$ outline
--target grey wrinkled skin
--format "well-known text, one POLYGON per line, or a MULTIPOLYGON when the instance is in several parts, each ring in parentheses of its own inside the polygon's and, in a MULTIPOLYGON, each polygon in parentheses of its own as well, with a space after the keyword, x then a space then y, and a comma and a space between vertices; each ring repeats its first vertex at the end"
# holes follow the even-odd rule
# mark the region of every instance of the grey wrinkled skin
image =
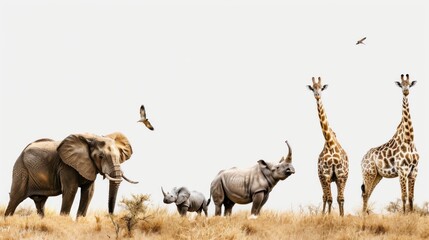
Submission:
POLYGON ((174 188, 169 192, 164 192, 163 188, 161 187, 162 192, 164 197, 163 202, 167 204, 175 203, 178 211, 181 216, 186 216, 187 212, 197 212, 199 216, 203 210, 206 216, 208 216, 207 208, 210 203, 210 198, 206 199, 202 193, 195 191, 189 191, 186 187, 174 188))
POLYGON ((227 216, 231 214, 233 206, 236 204, 247 204, 253 202, 251 212, 252 216, 257 216, 259 214, 262 207, 266 202, 268 200, 269 194, 278 181, 284 180, 296 171, 292 165, 292 152, 288 143, 289 152, 286 158, 283 157, 278 164, 272 163, 268 163, 263 160, 259 160, 258 164, 248 169, 243 169, 233 168, 220 171, 211 184, 211 188, 210 192, 215 205, 215 215, 217 216, 221 215, 221 208, 222 204, 225 206, 224 215, 227 216))
POLYGON ((44 217, 44 206, 48 197, 62 194, 61 214, 68 215, 72 206, 78 188, 80 188, 80 199, 77 216, 85 216, 94 192, 94 182, 98 173, 109 179, 108 211, 112 214, 114 210, 117 192, 122 178, 128 181, 120 168, 120 164, 129 159, 132 154, 132 149, 128 139, 122 134, 118 132, 103 136, 91 134, 71 134, 61 142, 48 139, 41 139, 31 143, 22 151, 13 168, 12 183, 9 202, 4 216, 13 215, 16 208, 22 201, 29 197, 35 202, 38 214, 44 217))

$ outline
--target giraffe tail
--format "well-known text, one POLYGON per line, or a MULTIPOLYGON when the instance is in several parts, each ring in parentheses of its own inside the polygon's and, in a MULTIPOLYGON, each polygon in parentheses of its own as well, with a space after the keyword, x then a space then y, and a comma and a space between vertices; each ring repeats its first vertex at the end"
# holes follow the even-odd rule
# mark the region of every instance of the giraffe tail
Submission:
POLYGON ((365 184, 362 184, 361 186, 362 194, 366 193, 365 192, 365 184))

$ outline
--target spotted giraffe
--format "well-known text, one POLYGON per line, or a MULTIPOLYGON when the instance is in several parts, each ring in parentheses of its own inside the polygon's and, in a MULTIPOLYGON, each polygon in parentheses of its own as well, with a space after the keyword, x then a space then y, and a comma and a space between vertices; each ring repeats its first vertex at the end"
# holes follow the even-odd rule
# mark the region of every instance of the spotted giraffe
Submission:
POLYGON ((409 108, 408 99, 409 89, 417 83, 414 81, 410 82, 408 73, 405 77, 402 73, 400 82, 395 82, 402 90, 403 95, 402 114, 401 120, 393 137, 386 143, 378 147, 370 149, 363 158, 361 163, 363 179, 364 183, 361 187, 363 200, 363 212, 368 212, 367 206, 369 198, 374 189, 383 177, 388 178, 394 178, 399 176, 402 196, 403 208, 404 214, 406 210, 406 201, 408 195, 409 207, 410 211, 413 211, 414 186, 418 170, 418 166, 419 156, 414 144, 414 136, 412 123, 409 108), (407 191, 407 182, 408 184, 408 194, 407 191))
POLYGON ((334 132, 329 126, 327 118, 321 99, 321 92, 326 89, 328 85, 322 85, 321 78, 319 77, 316 83, 314 76, 312 79, 313 84, 307 86, 314 94, 317 104, 318 114, 323 135, 325 139, 324 147, 319 156, 318 163, 318 174, 323 190, 323 214, 325 214, 326 206, 326 202, 328 205, 328 213, 332 212, 331 211, 332 202, 331 183, 335 182, 337 186, 337 193, 338 191, 337 201, 339 205, 340 215, 344 216, 344 191, 348 175, 348 158, 346 153, 343 149, 338 141, 334 132))

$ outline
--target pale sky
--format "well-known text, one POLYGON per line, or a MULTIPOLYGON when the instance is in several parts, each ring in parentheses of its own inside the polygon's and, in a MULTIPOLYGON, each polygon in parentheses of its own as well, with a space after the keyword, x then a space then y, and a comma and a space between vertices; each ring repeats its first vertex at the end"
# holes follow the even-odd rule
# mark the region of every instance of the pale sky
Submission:
MULTIPOLYGON (((141 182, 135 186, 123 181, 117 199, 139 193, 150 194, 152 206, 163 206, 160 188, 169 189, 176 186, 185 186, 209 196, 210 183, 220 170, 236 166, 242 168, 252 167, 260 159, 276 163, 288 151, 283 141, 288 140, 293 150, 293 164, 297 173, 276 185, 262 210, 299 211, 300 206, 319 205, 322 201, 322 191, 317 174, 317 160, 324 143, 313 95, 306 87, 314 75, 330 86, 322 96, 329 123, 349 157, 350 171, 345 193, 345 213, 356 213, 362 206, 360 186, 362 182, 360 162, 367 151, 386 142, 392 137, 401 118, 402 92, 394 83, 405 73, 418 82, 409 95, 410 109, 415 131, 415 143, 420 155, 419 172, 415 188, 415 201, 418 205, 429 200, 427 185, 429 178, 429 134, 427 105, 429 98, 423 91, 428 88, 429 43, 429 7, 412 1, 382 1, 376 5, 368 1, 359 1, 347 6, 338 1, 302 1, 298 4, 288 4, 283 1, 125 1, 43 1, 1 1, 0 6, 0 146, 1 157, 0 206, 7 206, 14 162, 27 144, 40 138, 61 140, 70 134, 87 132, 103 135, 119 130, 129 138, 134 151, 132 158, 121 166, 128 178, 141 182), (155 128, 153 133, 137 122, 141 103, 145 105, 149 119, 155 128), (355 46, 356 40, 367 36, 366 45, 355 46)), ((382 179, 370 199, 379 213, 390 202, 400 198, 399 179, 382 179)), ((95 185, 95 193, 89 209, 107 211, 108 182, 98 175, 95 185)), ((49 198, 45 207, 59 211, 62 199, 58 196, 49 198)), ((80 195, 76 195, 71 214, 75 217, 80 195)), ((28 199, 19 206, 34 206, 33 200, 28 199)), ((251 204, 233 209, 250 211, 251 204)), ((332 184, 335 211, 336 185, 332 184)), ((214 215, 214 206, 211 202, 208 214, 214 215)), ((175 206, 169 205, 169 209, 175 212, 175 206)))

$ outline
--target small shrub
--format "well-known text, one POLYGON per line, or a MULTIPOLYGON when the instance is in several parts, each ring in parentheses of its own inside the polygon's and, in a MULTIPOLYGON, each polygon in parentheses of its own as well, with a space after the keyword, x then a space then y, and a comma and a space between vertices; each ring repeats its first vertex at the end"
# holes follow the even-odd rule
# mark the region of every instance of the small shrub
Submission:
POLYGON ((402 206, 402 200, 400 199, 395 200, 397 201, 391 201, 385 208, 387 212, 392 213, 399 213, 403 211, 402 206))
POLYGON ((307 206, 307 208, 309 215, 317 215, 321 214, 322 210, 321 212, 321 206, 319 205, 315 206, 317 205, 311 205, 307 206))
POLYGON ((16 210, 15 214, 21 216, 29 216, 34 213, 36 212, 30 207, 22 207, 24 208, 20 208, 16 210))
POLYGON ((417 205, 414 205, 414 212, 420 215, 421 216, 428 216, 429 214, 429 202, 424 202, 421 207, 417 205))
POLYGON ((145 220, 149 217, 147 215, 146 217, 147 209, 147 205, 144 203, 146 202, 150 199, 150 195, 141 194, 135 195, 133 194, 131 199, 128 199, 124 198, 120 201, 120 205, 123 207, 126 212, 124 216, 121 217, 121 221, 125 227, 126 228, 128 237, 132 237, 132 231, 137 223, 140 221, 145 220))

